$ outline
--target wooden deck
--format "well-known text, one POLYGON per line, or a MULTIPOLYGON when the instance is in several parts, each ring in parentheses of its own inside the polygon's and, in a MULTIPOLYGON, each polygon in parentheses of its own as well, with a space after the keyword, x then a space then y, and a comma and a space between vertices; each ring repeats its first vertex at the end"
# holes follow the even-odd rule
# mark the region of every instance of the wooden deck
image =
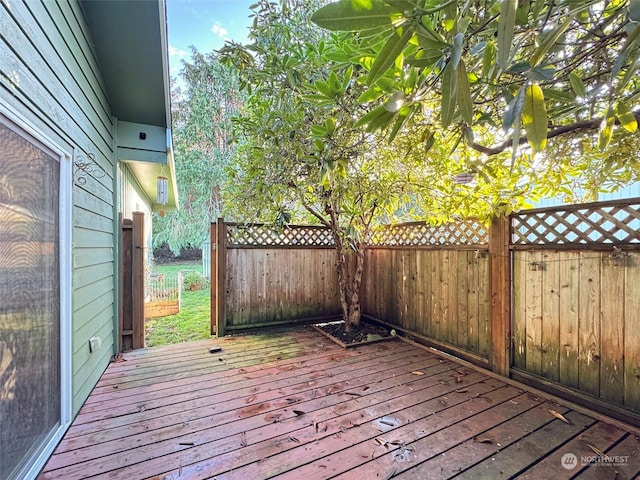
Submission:
POLYGON ((110 365, 41 474, 40 479, 242 479, 355 479, 534 478, 632 479, 640 472, 640 444, 635 430, 620 424, 609 423, 579 408, 545 399, 539 394, 401 340, 344 350, 307 327, 135 351, 124 355, 124 360, 110 365), (596 457, 602 451, 612 458, 597 465, 582 466, 582 457, 596 457), (212 345, 223 347, 220 352, 208 353, 212 345), (568 468, 563 467, 560 460, 568 453, 568 468), (563 415, 569 424, 553 415, 563 415))

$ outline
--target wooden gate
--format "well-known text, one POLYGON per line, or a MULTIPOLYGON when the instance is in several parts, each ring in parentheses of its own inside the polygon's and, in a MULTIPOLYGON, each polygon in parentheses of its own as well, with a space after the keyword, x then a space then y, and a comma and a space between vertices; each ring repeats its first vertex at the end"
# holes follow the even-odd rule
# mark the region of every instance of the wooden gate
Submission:
POLYGON ((144 280, 144 212, 132 212, 133 220, 125 219, 121 221, 120 276, 120 290, 119 343, 120 351, 125 351, 133 349, 144 348, 145 344, 144 305, 144 293, 145 289, 144 280))

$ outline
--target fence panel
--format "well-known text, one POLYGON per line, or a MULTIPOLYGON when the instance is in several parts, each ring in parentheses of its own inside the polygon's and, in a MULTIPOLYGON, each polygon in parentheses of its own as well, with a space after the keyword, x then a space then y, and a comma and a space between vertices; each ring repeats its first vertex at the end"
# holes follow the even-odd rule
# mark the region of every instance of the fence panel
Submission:
POLYGON ((267 225, 248 225, 228 223, 225 227, 224 241, 225 271, 221 286, 217 287, 218 301, 223 303, 222 316, 224 324, 220 330, 246 328, 334 317, 340 313, 337 276, 335 265, 336 256, 330 231, 324 228, 308 226, 292 226, 279 230, 267 225))
POLYGON ((463 354, 472 354, 474 360, 488 361, 490 341, 490 317, 488 239, 488 229, 481 223, 472 220, 431 227, 423 223, 410 223, 391 226, 378 230, 372 237, 372 246, 366 250, 364 278, 361 297, 364 315, 383 320, 408 332, 424 337, 433 343, 463 354))
POLYGON ((609 404, 640 412, 640 316, 638 288, 640 281, 639 255, 640 251, 640 199, 630 201, 604 202, 576 206, 539 209, 512 215, 513 283, 514 294, 513 321, 514 343, 513 366, 524 372, 589 395, 609 404))

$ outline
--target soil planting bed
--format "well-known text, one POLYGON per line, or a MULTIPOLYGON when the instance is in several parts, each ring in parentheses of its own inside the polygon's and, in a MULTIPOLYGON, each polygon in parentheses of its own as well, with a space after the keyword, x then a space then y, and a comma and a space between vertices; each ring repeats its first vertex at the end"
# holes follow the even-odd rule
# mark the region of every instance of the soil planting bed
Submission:
POLYGON ((340 321, 313 325, 313 328, 333 341, 345 348, 355 347, 355 346, 383 341, 391 340, 396 337, 391 334, 391 330, 386 327, 367 322, 361 320, 359 327, 351 332, 346 332, 344 322, 340 321))

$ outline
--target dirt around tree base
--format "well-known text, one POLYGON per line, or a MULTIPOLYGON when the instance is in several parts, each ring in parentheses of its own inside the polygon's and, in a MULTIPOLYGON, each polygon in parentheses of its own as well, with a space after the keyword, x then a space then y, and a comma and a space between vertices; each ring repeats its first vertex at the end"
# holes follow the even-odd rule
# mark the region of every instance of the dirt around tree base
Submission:
POLYGON ((345 332, 345 323, 341 321, 312 325, 315 329, 332 340, 345 348, 381 341, 394 339, 389 328, 364 321, 361 321, 358 328, 350 332, 345 332))

